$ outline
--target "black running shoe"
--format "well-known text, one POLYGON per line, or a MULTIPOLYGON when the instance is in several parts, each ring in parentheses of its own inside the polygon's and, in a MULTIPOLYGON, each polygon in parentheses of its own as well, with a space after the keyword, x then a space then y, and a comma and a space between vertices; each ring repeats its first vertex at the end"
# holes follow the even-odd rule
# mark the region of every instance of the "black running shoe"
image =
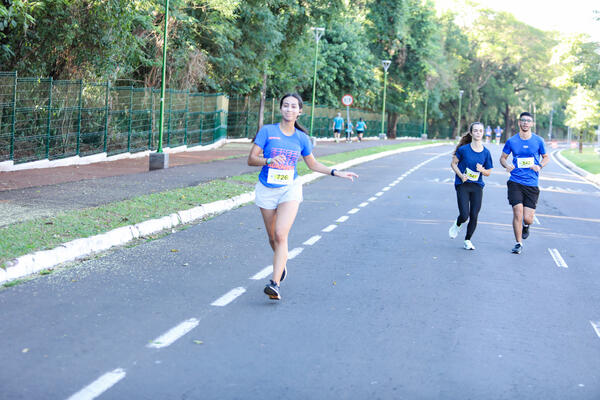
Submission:
POLYGON ((280 300, 281 298, 279 291, 279 285, 278 285, 270 279, 270 283, 266 285, 264 289, 264 293, 268 295, 270 299, 276 300, 280 300))
POLYGON ((287 266, 285 266, 280 278, 280 283, 284 281, 287 275, 287 266))
POLYGON ((522 239, 527 239, 529 235, 529 225, 523 225, 522 234, 522 239))
POLYGON ((523 247, 521 243, 516 243, 512 250, 512 253, 516 254, 520 254, 522 250, 522 246, 523 247))

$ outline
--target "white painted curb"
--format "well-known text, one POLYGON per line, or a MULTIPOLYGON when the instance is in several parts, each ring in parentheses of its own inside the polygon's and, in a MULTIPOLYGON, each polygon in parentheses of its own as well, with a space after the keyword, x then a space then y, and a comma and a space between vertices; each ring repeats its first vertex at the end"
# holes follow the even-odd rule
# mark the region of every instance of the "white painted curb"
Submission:
POLYGON ((594 185, 600 190, 600 174, 593 174, 579 167, 565 157, 561 154, 564 149, 554 153, 559 162, 569 169, 582 177, 594 185))
MULTIPOLYGON (((9 266, 5 270, 0 267, 0 284, 44 270, 65 262, 71 261, 124 244, 136 238, 148 236, 152 234, 213 215, 219 214, 253 201, 255 197, 254 191, 244 193, 229 199, 221 200, 178 212, 161 218, 149 220, 133 225, 126 226, 87 238, 77 239, 63 244, 51 250, 39 251, 19 257, 9 262, 9 266)), ((388 156, 429 147, 442 145, 445 143, 438 143, 397 149, 358 158, 333 166, 337 169, 345 169, 363 163, 388 156)), ((326 176, 319 173, 312 173, 300 177, 302 183, 307 183, 326 176)))

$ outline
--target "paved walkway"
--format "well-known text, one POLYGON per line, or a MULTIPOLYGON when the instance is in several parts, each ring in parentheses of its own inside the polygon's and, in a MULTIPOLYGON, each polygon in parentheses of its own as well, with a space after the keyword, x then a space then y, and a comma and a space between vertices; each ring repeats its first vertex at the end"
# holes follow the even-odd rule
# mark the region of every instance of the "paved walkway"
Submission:
MULTIPOLYGON (((138 196, 183 187, 195 186, 204 182, 256 171, 256 167, 247 167, 246 160, 251 144, 247 143, 231 142, 216 149, 170 154, 170 168, 163 170, 148 171, 148 157, 104 162, 85 165, 60 167, 9 172, 0 172, 0 227, 41 216, 51 215, 65 210, 97 206, 138 196)), ((347 143, 343 142, 319 141, 313 152, 316 157, 370 147, 398 143, 398 140, 368 140, 361 142, 347 143)))

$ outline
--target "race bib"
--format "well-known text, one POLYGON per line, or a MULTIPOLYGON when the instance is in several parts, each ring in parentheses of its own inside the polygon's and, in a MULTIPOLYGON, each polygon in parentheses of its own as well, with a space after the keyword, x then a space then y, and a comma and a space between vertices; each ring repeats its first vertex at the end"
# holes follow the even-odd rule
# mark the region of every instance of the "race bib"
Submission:
POLYGON ((477 171, 473 171, 468 168, 466 168, 465 174, 467 175, 467 179, 471 181, 478 181, 480 174, 481 173, 477 171))
POLYGON ((284 170, 273 168, 269 168, 268 171, 267 182, 270 184, 285 185, 289 185, 293 183, 295 170, 293 169, 288 170, 284 170))
POLYGON ((525 157, 523 158, 517 158, 517 164, 518 168, 529 168, 534 165, 535 165, 535 161, 534 157, 525 157))

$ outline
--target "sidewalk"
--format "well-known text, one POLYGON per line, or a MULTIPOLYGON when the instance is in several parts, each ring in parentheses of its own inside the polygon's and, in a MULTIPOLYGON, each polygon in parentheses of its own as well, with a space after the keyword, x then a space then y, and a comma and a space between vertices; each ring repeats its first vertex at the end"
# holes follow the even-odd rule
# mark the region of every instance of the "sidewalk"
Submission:
MULTIPOLYGON (((49 216, 61 211, 98 206, 139 196, 184 187, 195 186, 201 183, 251 172, 257 172, 259 168, 247 166, 246 159, 252 143, 231 142, 215 149, 170 154, 170 168, 162 170, 148 171, 148 157, 102 162, 93 164, 6 172, 0 172, 0 227, 41 216, 49 216)), ((370 147, 399 143, 399 140, 366 140, 362 142, 344 143, 337 143, 330 141, 319 141, 314 150, 315 157, 370 147)))

